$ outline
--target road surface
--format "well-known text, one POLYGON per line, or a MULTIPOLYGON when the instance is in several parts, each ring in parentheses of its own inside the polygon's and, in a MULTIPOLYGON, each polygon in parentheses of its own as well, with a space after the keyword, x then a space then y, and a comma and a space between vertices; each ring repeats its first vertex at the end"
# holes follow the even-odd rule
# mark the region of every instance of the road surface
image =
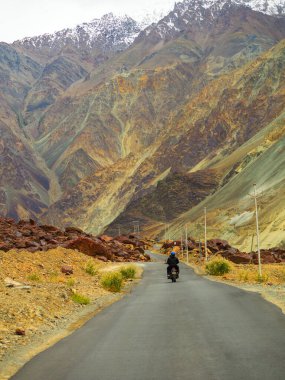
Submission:
POLYGON ((146 264, 143 280, 132 292, 123 299, 101 312, 84 326, 33 359, 22 368, 12 379, 19 380, 180 380, 285 380, 285 317, 278 308, 263 300, 259 295, 207 280, 194 274, 190 268, 182 265, 181 276, 177 283, 172 284, 165 277, 166 266, 161 262, 146 264))

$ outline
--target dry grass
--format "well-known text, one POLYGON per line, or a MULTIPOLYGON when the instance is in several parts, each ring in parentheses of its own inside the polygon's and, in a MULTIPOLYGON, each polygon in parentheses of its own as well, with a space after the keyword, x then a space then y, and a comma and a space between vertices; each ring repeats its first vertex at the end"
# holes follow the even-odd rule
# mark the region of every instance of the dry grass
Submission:
MULTIPOLYGON (((285 285, 285 264, 262 264, 262 277, 258 277, 258 266, 253 264, 237 264, 231 263, 232 267, 230 272, 220 276, 221 279, 241 283, 255 284, 260 283, 274 285, 285 285)), ((189 259, 189 263, 197 269, 200 274, 207 274, 206 267, 204 262, 200 262, 198 258, 190 254, 189 259)))
POLYGON ((266 264, 262 265, 262 274, 261 278, 258 274, 258 266, 253 264, 247 265, 239 265, 235 264, 231 272, 222 277, 227 280, 234 281, 251 284, 260 283, 268 284, 277 285, 285 284, 285 265, 281 264, 266 264))

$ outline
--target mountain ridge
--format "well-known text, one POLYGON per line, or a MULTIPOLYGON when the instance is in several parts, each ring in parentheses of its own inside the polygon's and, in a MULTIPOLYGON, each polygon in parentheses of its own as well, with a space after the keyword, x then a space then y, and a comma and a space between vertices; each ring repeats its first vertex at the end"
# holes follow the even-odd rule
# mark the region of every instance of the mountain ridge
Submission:
MULTIPOLYGON (((236 170, 243 170, 258 156, 259 151, 248 151, 245 147, 251 139, 259 141, 257 136, 282 114, 283 95, 280 87, 285 82, 282 74, 283 40, 285 36, 285 18, 254 11, 250 8, 225 1, 214 2, 222 6, 212 13, 213 2, 192 0, 176 4, 177 16, 174 10, 166 17, 139 34, 132 44, 116 52, 116 39, 103 39, 101 46, 87 52, 76 45, 60 47, 58 51, 30 51, 19 45, 0 45, 0 86, 4 97, 0 98, 0 118, 7 152, 15 152, 15 146, 23 144, 22 150, 10 160, 10 155, 1 161, 9 170, 9 182, 3 174, 0 181, 1 198, 7 205, 7 214, 16 217, 31 215, 62 226, 73 224, 75 219, 86 231, 95 232, 108 228, 116 230, 120 223, 127 226, 131 220, 141 220, 145 231, 151 229, 153 234, 160 235, 164 220, 173 224, 173 234, 188 208, 198 208, 210 197, 224 188, 234 179, 236 170), (209 15, 211 22, 201 21, 199 11, 204 3, 210 7, 203 7, 203 14, 209 15), (162 22, 167 26, 167 33, 161 36, 157 31, 162 22), (190 4, 197 4, 196 22, 192 22, 193 11, 190 4), (175 28, 166 23, 171 17, 175 28), (151 211, 152 206, 157 212, 157 219, 151 211), (186 189, 180 195, 179 188, 186 189)), ((282 125, 278 123, 281 133, 277 140, 282 138, 282 125)))

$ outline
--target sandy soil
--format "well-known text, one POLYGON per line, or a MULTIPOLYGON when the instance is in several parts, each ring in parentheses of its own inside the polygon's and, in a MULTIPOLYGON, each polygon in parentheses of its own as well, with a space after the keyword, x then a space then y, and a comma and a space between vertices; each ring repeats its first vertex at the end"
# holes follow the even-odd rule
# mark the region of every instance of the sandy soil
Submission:
POLYGON ((100 284, 100 273, 111 270, 119 270, 120 263, 102 263, 79 252, 62 248, 59 248, 45 252, 38 252, 34 253, 13 250, 6 253, 0 251, 0 300, 1 305, 0 312, 0 380, 8 379, 13 373, 32 357, 79 327, 99 311, 105 307, 121 298, 128 289, 128 285, 122 293, 114 294, 104 290, 100 284), (78 304, 71 299, 74 293, 87 297, 90 303, 86 305, 78 304), (72 267, 73 271, 72 275, 61 274, 61 268, 66 265, 72 267), (7 287, 11 279, 19 283, 19 287, 7 287), (88 265, 93 267, 95 274, 91 275, 85 271, 88 265))

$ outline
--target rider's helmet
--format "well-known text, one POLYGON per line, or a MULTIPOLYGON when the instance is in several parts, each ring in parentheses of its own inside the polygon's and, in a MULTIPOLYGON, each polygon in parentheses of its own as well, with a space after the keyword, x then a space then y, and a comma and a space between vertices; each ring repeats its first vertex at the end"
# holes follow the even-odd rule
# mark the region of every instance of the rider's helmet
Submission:
POLYGON ((173 251, 171 253, 172 256, 175 256, 176 253, 173 251))

